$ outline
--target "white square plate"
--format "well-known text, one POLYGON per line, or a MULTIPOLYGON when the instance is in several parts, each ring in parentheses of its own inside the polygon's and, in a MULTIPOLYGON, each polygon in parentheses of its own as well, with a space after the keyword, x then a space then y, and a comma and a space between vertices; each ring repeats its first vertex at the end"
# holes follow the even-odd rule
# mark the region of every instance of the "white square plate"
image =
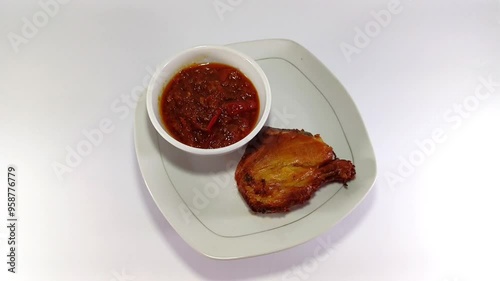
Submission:
POLYGON ((183 239, 196 250, 207 256, 218 259, 234 259, 266 254, 289 248, 305 242, 325 232, 336 224, 359 204, 370 190, 376 178, 376 163, 374 153, 360 114, 346 90, 321 62, 303 47, 294 42, 286 40, 263 40, 233 44, 229 46, 249 55, 257 61, 267 75, 271 85, 273 100, 272 110, 267 125, 274 127, 303 129, 314 134, 320 134, 324 141, 332 147, 339 158, 352 160, 356 167, 356 179, 350 182, 347 190, 340 184, 329 184, 321 188, 305 206, 286 214, 258 215, 251 213, 238 192, 234 178, 235 167, 243 154, 243 150, 222 156, 199 156, 187 154, 172 146, 157 134, 147 116, 145 99, 141 99, 137 105, 135 121, 135 138, 137 158, 145 182, 154 200, 164 216, 183 239))

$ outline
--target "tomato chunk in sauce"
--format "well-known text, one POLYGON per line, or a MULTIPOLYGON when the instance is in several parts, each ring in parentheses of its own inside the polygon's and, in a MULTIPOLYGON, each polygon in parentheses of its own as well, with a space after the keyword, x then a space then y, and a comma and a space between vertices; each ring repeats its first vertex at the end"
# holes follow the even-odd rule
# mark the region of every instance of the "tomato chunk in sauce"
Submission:
POLYGON ((164 124, 172 136, 179 141, 190 146, 200 148, 219 148, 233 144, 247 136, 256 125, 259 113, 259 100, 257 92, 254 86, 248 78, 236 68, 227 65, 215 63, 189 66, 176 74, 166 87, 160 100, 160 111, 164 124))

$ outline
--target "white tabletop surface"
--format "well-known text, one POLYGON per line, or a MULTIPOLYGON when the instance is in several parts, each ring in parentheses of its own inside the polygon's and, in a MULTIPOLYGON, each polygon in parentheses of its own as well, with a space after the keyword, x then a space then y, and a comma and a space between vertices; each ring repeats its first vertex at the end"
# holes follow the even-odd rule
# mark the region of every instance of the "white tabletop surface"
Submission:
POLYGON ((498 182, 500 151, 500 0, 439 1, 310 1, 280 0, 270 1, 218 0, 154 1, 0 0, 0 164, 0 218, 1 280, 91 280, 95 281, 172 280, 361 280, 462 281, 500 280, 500 186, 498 182), (158 63, 185 48, 203 44, 223 44, 267 38, 286 38, 296 41, 311 51, 337 76, 351 94, 364 120, 377 156, 378 178, 371 193, 346 219, 315 240, 275 254, 233 261, 218 261, 204 257, 189 247, 162 216, 149 194, 140 174, 135 154, 133 135, 134 102, 129 100, 132 92, 158 63), (7 271, 8 238, 11 234, 7 227, 7 167, 12 164, 17 167, 17 245, 16 274, 7 271), (74 166, 57 172, 54 165, 67 163, 68 152, 86 139, 84 133, 97 129, 102 121, 111 123, 111 129, 79 160, 72 159, 74 166))

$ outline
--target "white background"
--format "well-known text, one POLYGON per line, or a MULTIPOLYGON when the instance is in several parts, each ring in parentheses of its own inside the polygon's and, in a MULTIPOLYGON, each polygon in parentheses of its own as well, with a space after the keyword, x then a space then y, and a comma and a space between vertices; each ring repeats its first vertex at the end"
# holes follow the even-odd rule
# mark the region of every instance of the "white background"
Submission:
MULTIPOLYGON (((391 21, 349 57, 339 48, 343 42, 355 46, 356 28, 363 29, 374 20, 372 13, 388 8, 385 0, 357 1, 219 0, 232 8, 218 13, 213 0, 166 1, 74 1, 60 6, 47 23, 17 45, 11 43, 12 33, 23 36, 24 18, 33 23, 33 16, 43 10, 37 1, 0 0, 0 186, 6 186, 6 165, 15 164, 18 169, 18 274, 8 273, 4 261, 0 267, 1 280, 97 280, 340 280, 483 281, 500 279, 500 206, 499 202, 500 85, 496 85, 486 98, 480 100, 473 96, 482 78, 500 82, 500 0, 461 1, 401 0, 401 13, 392 14, 391 21), (160 213, 149 195, 138 170, 133 141, 133 112, 117 114, 110 107, 142 82, 148 70, 182 49, 202 44, 222 44, 268 38, 287 38, 298 42, 315 54, 339 79, 351 94, 361 113, 372 141, 378 162, 378 178, 372 191, 358 208, 339 224, 317 239, 285 251, 265 256, 233 261, 215 261, 199 255, 179 237, 160 213), (52 166, 55 162, 64 163, 68 147, 74 148, 83 139, 82 130, 96 129, 103 118, 112 119, 114 129, 78 165, 59 180, 52 166), (418 143, 430 138, 435 130, 442 130, 444 137, 421 160, 418 143), (414 155, 414 171, 401 174, 397 169, 414 155), (314 255, 320 240, 327 243, 330 250, 314 255), (469 103, 462 115, 454 111, 463 102, 469 103)), ((7 254, 7 230, 3 222, 0 231, 1 261, 7 254)), ((6 190, 0 194, 0 218, 6 218, 6 190)))

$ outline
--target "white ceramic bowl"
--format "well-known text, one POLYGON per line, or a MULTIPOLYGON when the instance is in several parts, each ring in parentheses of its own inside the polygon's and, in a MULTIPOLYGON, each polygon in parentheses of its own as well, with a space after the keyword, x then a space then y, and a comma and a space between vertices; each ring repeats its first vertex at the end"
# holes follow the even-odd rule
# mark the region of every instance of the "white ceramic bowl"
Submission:
POLYGON ((224 154, 235 150, 247 144, 260 131, 267 120, 271 107, 271 91, 269 82, 265 74, 259 65, 252 59, 244 54, 227 47, 221 46, 198 46, 182 52, 172 58, 159 67, 153 76, 148 87, 146 99, 147 110, 150 120, 157 131, 163 138, 174 146, 187 152, 200 155, 213 155, 224 154), (212 149, 205 149, 192 147, 182 143, 171 136, 163 124, 159 109, 159 101, 164 90, 171 79, 182 69, 193 64, 211 63, 210 62, 225 64, 234 67, 239 70, 253 83, 259 97, 260 105, 260 110, 258 120, 255 127, 246 137, 231 145, 224 147, 212 149))

